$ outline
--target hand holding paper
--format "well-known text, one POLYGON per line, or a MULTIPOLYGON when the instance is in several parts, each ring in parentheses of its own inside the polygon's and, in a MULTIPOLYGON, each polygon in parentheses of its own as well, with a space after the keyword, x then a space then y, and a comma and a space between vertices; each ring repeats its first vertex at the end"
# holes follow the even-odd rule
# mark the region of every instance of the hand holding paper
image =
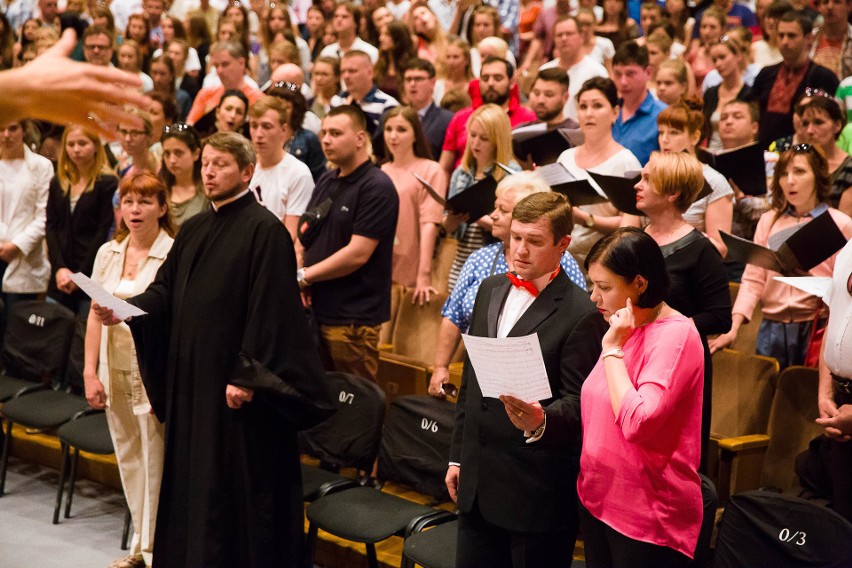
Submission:
POLYGON ((108 292, 98 284, 82 273, 71 274, 71 280, 97 304, 112 311, 115 317, 123 322, 131 317, 145 315, 146 312, 114 296, 108 292))

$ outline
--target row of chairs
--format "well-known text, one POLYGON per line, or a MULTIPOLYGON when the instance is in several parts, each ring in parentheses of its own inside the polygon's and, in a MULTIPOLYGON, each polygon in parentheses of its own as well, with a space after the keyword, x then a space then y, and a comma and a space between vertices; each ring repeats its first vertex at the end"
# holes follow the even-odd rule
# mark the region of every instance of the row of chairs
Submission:
MULTIPOLYGON (((386 394, 374 382, 344 373, 328 373, 337 396, 338 410, 331 418, 312 429, 299 434, 300 446, 304 454, 320 460, 321 467, 302 464, 303 496, 308 505, 306 511, 309 524, 307 566, 313 566, 319 529, 342 539, 365 544, 369 567, 378 568, 375 544, 393 536, 409 537, 433 524, 454 520, 454 514, 439 506, 450 501, 443 481, 448 459, 455 411, 453 403, 420 395, 398 397, 386 407, 386 394), (425 503, 407 499, 382 490, 387 482, 399 483, 417 492, 425 503), (347 476, 337 472, 342 468, 354 468, 358 474, 347 476), (376 476, 372 476, 374 461, 376 476)), ((445 553, 455 553, 455 546, 443 548, 445 553)), ((408 566, 408 557, 404 555, 402 566, 408 566)))
MULTIPOLYGON (((64 497, 65 501, 64 518, 70 518, 79 461, 81 451, 99 455, 112 455, 114 450, 104 412, 90 409, 84 398, 71 392, 65 383, 68 366, 73 366, 81 384, 82 368, 79 358, 70 355, 73 350, 81 352, 84 334, 82 322, 69 310, 61 305, 37 301, 18 302, 9 314, 2 354, 4 371, 0 376, 0 398, 4 426, 2 452, 0 464, 0 497, 5 493, 5 484, 14 426, 48 432, 55 429, 61 445, 60 475, 52 523, 58 525, 64 497)), ((121 547, 126 550, 130 528, 129 509, 126 513, 121 547)))

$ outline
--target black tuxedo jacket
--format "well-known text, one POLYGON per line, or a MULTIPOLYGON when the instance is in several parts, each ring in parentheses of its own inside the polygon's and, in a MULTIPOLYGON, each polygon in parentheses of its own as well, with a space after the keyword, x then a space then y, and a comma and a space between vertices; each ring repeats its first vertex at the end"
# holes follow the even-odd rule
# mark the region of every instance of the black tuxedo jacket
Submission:
MULTIPOLYGON (((571 282, 561 270, 556 278, 543 290, 510 332, 509 336, 522 336, 537 333, 553 395, 552 399, 540 401, 547 414, 547 425, 543 438, 528 445, 523 433, 509 421, 503 405, 498 399, 482 397, 475 372, 468 358, 465 364, 457 408, 450 461, 461 463, 458 506, 462 512, 471 512, 475 503, 486 521, 506 529, 521 532, 547 532, 576 525, 576 488, 581 436, 580 392, 582 384, 598 360, 601 350, 601 341, 607 326, 586 292, 571 282)), ((496 337, 499 316, 512 285, 504 274, 485 279, 478 291, 469 334, 477 336, 496 337)))

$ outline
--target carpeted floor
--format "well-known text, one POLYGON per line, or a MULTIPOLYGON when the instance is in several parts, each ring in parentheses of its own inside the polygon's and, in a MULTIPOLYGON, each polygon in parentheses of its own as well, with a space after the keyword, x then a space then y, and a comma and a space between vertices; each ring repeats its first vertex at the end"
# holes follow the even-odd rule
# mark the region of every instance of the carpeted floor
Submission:
POLYGON ((73 502, 70 520, 60 516, 60 524, 52 525, 52 519, 58 481, 58 471, 10 458, 5 496, 0 497, 0 568, 104 568, 113 560, 126 554, 120 547, 125 512, 123 495, 114 489, 85 480, 78 481, 73 502))

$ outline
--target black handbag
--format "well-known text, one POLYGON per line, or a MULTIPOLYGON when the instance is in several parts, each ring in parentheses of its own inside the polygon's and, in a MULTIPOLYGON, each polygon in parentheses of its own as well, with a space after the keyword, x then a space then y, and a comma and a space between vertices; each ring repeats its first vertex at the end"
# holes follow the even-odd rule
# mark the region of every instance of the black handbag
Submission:
POLYGON ((340 185, 332 192, 332 194, 318 205, 302 214, 299 220, 297 230, 297 236, 302 245, 307 246, 316 238, 316 230, 327 218, 334 201, 342 189, 340 185))

